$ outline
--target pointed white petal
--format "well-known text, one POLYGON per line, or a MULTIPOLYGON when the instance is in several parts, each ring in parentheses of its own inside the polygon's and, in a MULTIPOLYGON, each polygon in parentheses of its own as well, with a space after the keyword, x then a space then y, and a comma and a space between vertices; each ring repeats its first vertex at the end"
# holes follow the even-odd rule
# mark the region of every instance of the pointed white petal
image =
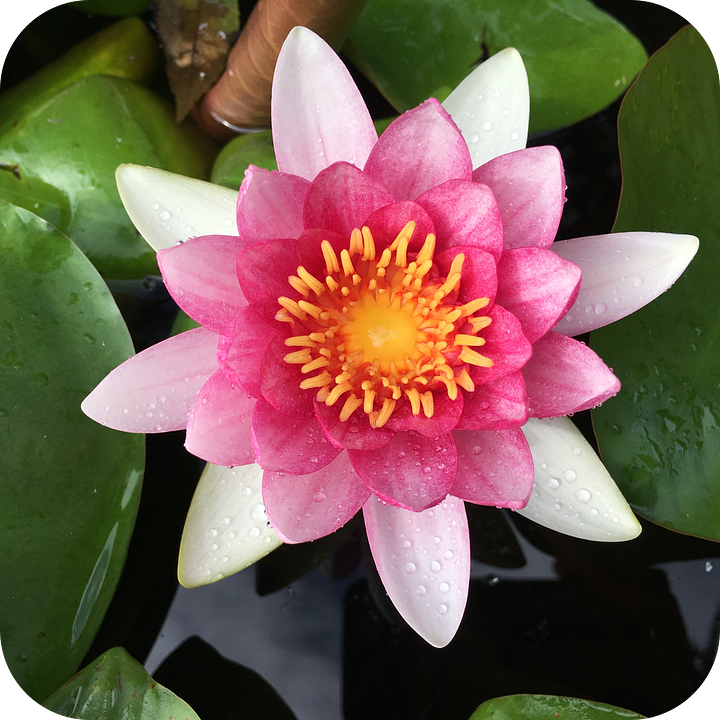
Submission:
POLYGON ((579 538, 598 541, 615 542, 630 540, 638 536, 641 531, 641 526, 617 486, 592 448, 567 416, 553 419, 531 419, 522 428, 529 443, 533 457, 535 472, 533 491, 526 507, 518 512, 525 517, 558 532, 579 538))
POLYGON ((695 236, 645 232, 627 232, 579 238, 557 242, 549 248, 565 259, 577 264, 582 269, 582 282, 577 300, 554 330, 572 336, 602 327, 636 311, 664 292, 678 279, 697 252, 699 241, 695 236))
POLYGON ((377 140, 377 134, 363 99, 345 66, 326 42, 307 28, 295 27, 288 35, 281 49, 275 69, 272 92, 272 123, 273 139, 279 170, 311 180, 322 170, 335 162, 346 161, 362 169, 373 146, 377 140))
POLYGON ((256 464, 228 468, 208 463, 200 479, 187 516, 179 553, 178 578, 183 587, 195 587, 211 583, 244 569, 282 544, 276 534, 268 525, 262 498, 262 469, 256 464))
POLYGON ((156 251, 171 247, 192 237, 203 235, 237 235, 236 206, 238 192, 227 188, 154 168, 128 164, 117 167, 116 180, 121 199, 129 216, 145 240, 156 251))
POLYGON ((524 148, 527 142, 529 114, 529 90, 526 70, 519 52, 513 48, 506 48, 484 62, 461 82, 442 104, 459 127, 470 150, 473 169, 500 155, 524 148))
POLYGON ((467 519, 463 501, 449 496, 437 506, 418 513, 388 505, 373 496, 364 505, 363 509, 369 544, 381 579, 390 598, 406 622, 429 643, 436 647, 444 647, 452 640, 462 619, 467 599, 470 573, 470 547, 467 519))

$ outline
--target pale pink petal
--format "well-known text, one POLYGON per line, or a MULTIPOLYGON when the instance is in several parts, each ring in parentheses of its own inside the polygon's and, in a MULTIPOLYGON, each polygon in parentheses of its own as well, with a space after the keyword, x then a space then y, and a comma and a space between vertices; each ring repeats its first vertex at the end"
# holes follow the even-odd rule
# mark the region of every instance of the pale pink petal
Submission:
POLYGON ((239 284, 235 267, 237 255, 243 246, 238 237, 213 235, 193 238, 180 245, 159 251, 157 257, 166 287, 175 301, 192 319, 216 333, 221 333, 247 303, 239 284))
POLYGON ((396 200, 414 200, 432 188, 452 179, 471 180, 472 168, 469 152, 460 132, 447 113, 433 98, 405 113, 392 123, 381 136, 370 154, 364 171, 383 184, 396 200))
POLYGON ((303 203, 310 184, 307 180, 294 175, 265 170, 251 164, 246 171, 237 199, 237 226, 239 234, 246 245, 273 239, 297 237, 303 231, 303 203))
POLYGON ((329 441, 315 417, 307 419, 292 418, 279 412, 268 403, 261 400, 256 405, 252 420, 253 443, 258 462, 263 469, 293 474, 308 474, 326 466, 342 451, 329 441))
POLYGON ((575 301, 580 286, 581 274, 580 268, 571 262, 563 260, 551 251, 539 248, 520 248, 505 251, 498 265, 498 289, 496 301, 514 315, 520 322, 525 336, 532 343, 549 331, 563 316, 575 301))
POLYGON ((456 479, 450 491, 451 495, 476 504, 517 509, 525 506, 532 490, 534 473, 532 455, 527 441, 520 427, 499 431, 487 431, 483 432, 459 430, 453 432, 458 451, 458 471, 456 479))
POLYGON ((565 200, 565 179, 560 152, 554 146, 542 146, 519 150, 515 152, 502 155, 474 170, 472 180, 490 187, 500 209, 505 231, 504 248, 533 247, 549 247, 554 241, 560 221, 565 200))
POLYGON ((491 253, 497 262, 503 249, 503 224, 500 210, 490 189, 485 185, 464 180, 452 180, 432 188, 417 198, 417 203, 423 207, 432 219, 436 229, 438 250, 456 246, 471 246, 491 253))
MULTIPOLYGON (((494 364, 489 368, 472 365, 468 367, 469 374, 475 384, 479 385, 496 380, 502 377, 515 372, 524 366, 532 354, 532 346, 524 336, 520 322, 509 312, 499 305, 495 305, 484 315, 492 320, 491 325, 479 332, 478 336, 486 339, 486 344, 475 349, 482 355, 492 360, 494 364)), ((480 311, 475 316, 480 316, 484 311, 480 311)))
POLYGON ((448 434, 437 438, 429 438, 412 431, 397 433, 389 443, 378 449, 370 451, 348 450, 349 456, 355 470, 373 492, 388 503, 416 511, 420 511, 437 503, 446 496, 455 477, 457 466, 457 455, 452 435, 448 434))
POLYGON ((444 647, 452 640, 462 619, 467 599, 471 564, 469 531, 463 501, 450 496, 434 507, 418 513, 387 505, 373 496, 364 505, 363 512, 368 540, 379 575, 391 600, 406 622, 429 643, 436 647, 444 647))
POLYGON ((282 414, 295 418, 308 419, 314 417, 314 399, 318 391, 313 389, 304 390, 300 388, 300 384, 305 376, 301 373, 299 365, 287 363, 283 360, 290 350, 285 344, 286 333, 279 333, 268 345, 263 357, 260 380, 260 388, 263 398, 282 414))
POLYGON ((186 428, 189 413, 202 386, 218 369, 216 355, 219 336, 204 328, 196 328, 161 342, 132 357, 105 377, 81 405, 83 412, 100 424, 126 432, 149 433, 173 431, 186 428))
POLYGON ((263 477, 263 499, 270 523, 284 542, 295 543, 312 541, 330 534, 347 523, 357 512, 370 496, 370 491, 353 470, 346 453, 341 453, 328 465, 310 474, 296 475, 266 470, 263 477))
POLYGON ((397 432, 412 430, 430 438, 435 438, 448 433, 455 427, 462 413, 463 403, 463 396, 460 392, 455 400, 451 400, 445 392, 434 393, 434 411, 431 417, 427 418, 422 411, 417 415, 413 415, 411 407, 408 401, 404 401, 400 408, 394 411, 387 423, 387 427, 397 432))
POLYGON ((620 382, 595 352, 582 343, 555 332, 550 332, 534 344, 532 357, 522 371, 529 400, 531 417, 556 417, 595 407, 620 391, 620 382))
POLYGON ((371 214, 378 209, 393 203, 393 198, 382 185, 354 166, 346 163, 336 163, 320 172, 312 183, 305 199, 303 214, 305 229, 318 228, 332 231, 349 238, 353 229, 361 228, 371 214))
POLYGON ((241 384, 248 392, 257 398, 261 397, 261 388, 260 381, 262 370, 262 361, 266 350, 270 343, 278 333, 278 329, 262 320, 251 307, 245 306, 240 312, 231 325, 229 325, 218 346, 218 363, 231 381, 241 384))
POLYGON ((367 220, 365 224, 372 232, 376 248, 380 252, 391 244, 409 221, 415 222, 415 228, 408 245, 408 251, 417 253, 421 248, 427 236, 431 233, 435 234, 435 228, 428 214, 417 204, 411 201, 402 201, 381 208, 372 214, 367 220))
POLYGON ((361 409, 357 410, 344 422, 339 421, 339 410, 337 406, 328 407, 324 402, 318 402, 314 404, 316 416, 326 434, 333 443, 342 448, 358 450, 372 450, 377 449, 385 445, 391 440, 395 433, 386 426, 379 428, 372 428, 369 423, 368 417, 361 409))
POLYGON ((529 90, 527 74, 520 54, 513 48, 506 48, 483 62, 457 86, 443 104, 460 128, 471 152, 473 167, 477 167, 500 155, 525 147, 528 134, 529 106, 529 90))
POLYGON ((311 180, 323 169, 335 162, 345 161, 362 168, 377 138, 374 126, 361 95, 341 60, 323 40, 307 28, 295 27, 288 35, 282 47, 276 64, 272 90, 272 133, 279 170, 311 180))
POLYGON ((459 254, 464 254, 464 259, 461 272, 462 276, 457 298, 459 303, 466 303, 479 298, 487 297, 491 306, 494 302, 497 289, 497 267, 493 256, 488 252, 472 247, 456 246, 443 251, 435 256, 435 262, 442 276, 447 277, 454 259, 459 254))
POLYGON ((582 269, 582 281, 579 294, 574 304, 555 329, 566 335, 573 336, 602 327, 636 311, 667 290, 683 272, 698 250, 699 242, 695 236, 645 232, 629 232, 572 239, 554 243, 552 248, 559 256, 576 264, 582 269))
POLYGON ((456 428, 471 430, 503 430, 520 426, 528 419, 528 405, 522 371, 518 371, 477 387, 474 393, 464 393, 464 406, 463 413, 456 428))
POLYGON ((273 323, 276 314, 281 308, 278 302, 278 297, 285 296, 294 299, 300 297, 289 284, 288 278, 297 273, 298 259, 294 251, 296 239, 276 239, 248 247, 237 255, 237 275, 242 291, 248 302, 261 317, 268 322, 273 323))
POLYGON ((205 383, 198 396, 189 419, 185 447, 190 453, 215 464, 230 467, 255 462, 250 430, 251 420, 256 400, 243 388, 232 383, 222 371, 218 371, 205 383))

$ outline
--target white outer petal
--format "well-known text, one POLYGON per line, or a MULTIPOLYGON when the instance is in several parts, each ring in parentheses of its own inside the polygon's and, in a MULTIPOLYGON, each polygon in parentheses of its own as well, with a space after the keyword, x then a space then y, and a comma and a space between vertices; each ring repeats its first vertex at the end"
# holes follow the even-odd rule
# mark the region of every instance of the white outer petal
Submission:
POLYGON ((128 214, 142 236, 155 251, 168 248, 193 237, 203 235, 237 235, 236 205, 238 192, 227 188, 154 168, 128 164, 117 167, 116 180, 120 196, 128 214))
POLYGON ((295 27, 289 33, 279 54, 273 79, 271 112, 273 137, 278 166, 281 171, 312 180, 322 170, 335 162, 346 161, 362 169, 373 146, 377 141, 377 134, 363 99, 345 66, 329 45, 316 34, 304 27, 295 27))
POLYGON ((515 511, 525 517, 558 532, 575 537, 595 541, 617 542, 630 540, 640 535, 641 526, 619 489, 592 448, 567 416, 553 419, 530 419, 522 428, 531 448, 535 470, 533 491, 526 508, 515 511))
POLYGON ((390 598, 405 621, 430 644, 436 647, 444 647, 452 640, 462 619, 467 599, 471 565, 468 525, 463 501, 449 496, 437 506, 418 513, 388 505, 373 495, 365 504, 363 509, 369 544, 381 579, 390 598))
POLYGON ((186 520, 179 553, 178 578, 184 587, 195 587, 211 583, 244 569, 281 545, 281 541, 268 525, 262 498, 262 469, 256 464, 228 468, 208 463, 197 486, 186 520))
POLYGON ((678 279, 697 252, 699 241, 695 236, 647 232, 627 232, 579 238, 557 242, 549 248, 565 259, 577 264, 582 269, 582 282, 577 300, 554 330, 572 336, 602 327, 630 314, 647 304, 664 292, 678 279))
POLYGON ((506 48, 485 61, 461 82, 442 104, 459 127, 470 150, 473 169, 500 155, 524 148, 527 142, 530 103, 527 75, 520 53, 515 48, 506 48))

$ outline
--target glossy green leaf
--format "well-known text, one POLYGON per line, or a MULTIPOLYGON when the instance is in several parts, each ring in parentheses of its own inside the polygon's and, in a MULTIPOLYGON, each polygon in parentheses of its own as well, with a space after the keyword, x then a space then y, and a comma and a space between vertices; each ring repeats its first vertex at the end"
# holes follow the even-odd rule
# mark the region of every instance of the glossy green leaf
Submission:
POLYGON ((79 10, 90 13, 109 16, 121 16, 138 15, 145 12, 150 4, 150 0, 79 0, 70 4, 79 10))
POLYGON ((193 126, 176 126, 170 107, 145 88, 115 78, 92 76, 72 85, 27 115, 9 132, 0 138, 0 191, 0 197, 37 213, 75 241, 104 276, 112 278, 137 278, 158 272, 154 253, 138 233, 122 206, 115 183, 115 169, 121 162, 154 166, 192 177, 205 177, 212 157, 210 141, 193 126))
MULTIPOLYGON (((615 231, 646 230, 694 234, 701 240, 698 254, 673 288, 636 314, 591 334, 591 344, 624 383, 618 396, 594 411, 594 423, 603 460, 629 502, 638 513, 669 528, 720 541, 720 371, 718 338, 720 331, 718 280, 720 273, 720 208, 717 201, 720 160, 720 89, 717 69, 711 52, 696 30, 688 26, 655 54, 624 100, 619 119, 623 190, 615 231)), ((628 282, 642 282, 628 267, 628 282)))
POLYGON ((92 640, 109 603, 123 565, 138 506, 144 459, 144 437, 116 432, 92 422, 80 410, 80 402, 108 372, 134 352, 127 329, 101 277, 76 246, 41 219, 24 210, 0 201, 0 435, 2 442, 0 457, 0 578, 0 635, 8 667, 24 690, 41 702, 76 670, 92 640))
POLYGON ((189 705, 150 677, 141 664, 122 648, 113 648, 102 655, 59 689, 43 704, 46 708, 62 716, 86 720, 199 720, 198 716, 189 705))
POLYGON ((602 703, 580 699, 545 695, 515 695, 492 699, 482 704, 471 716, 469 720, 555 720, 559 718, 570 720, 626 720, 641 719, 646 717, 633 712, 602 703))
POLYGON ((431 96, 446 96, 448 88, 454 88, 482 59, 485 45, 491 55, 511 45, 519 50, 526 65, 530 89, 530 132, 552 129, 574 123, 599 111, 622 94, 647 59, 646 53, 637 39, 615 20, 587 0, 407 0, 369 0, 350 36, 353 44, 345 50, 398 110, 405 111, 431 96))
POLYGON ((8 131, 29 112, 48 101, 62 90, 84 78, 93 75, 105 75, 117 77, 142 84, 148 80, 157 67, 160 55, 154 36, 143 22, 136 18, 129 18, 116 23, 84 41, 44 68, 14 87, 0 95, 0 136, 8 131))
POLYGON ((277 170, 277 163, 274 152, 270 130, 242 134, 232 140, 221 150, 216 159, 211 174, 211 181, 229 188, 238 189, 244 178, 244 172, 250 164, 270 170, 277 170))

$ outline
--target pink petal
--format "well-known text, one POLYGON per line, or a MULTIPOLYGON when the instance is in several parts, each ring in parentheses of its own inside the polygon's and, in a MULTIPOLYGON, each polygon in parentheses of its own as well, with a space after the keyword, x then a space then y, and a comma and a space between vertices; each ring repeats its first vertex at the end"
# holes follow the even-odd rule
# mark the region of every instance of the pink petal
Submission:
POLYGON ((255 461, 251 438, 250 428, 253 411, 256 400, 241 387, 230 382, 222 371, 218 371, 205 383, 198 396, 189 419, 185 447, 191 453, 209 462, 229 467, 248 464, 255 461))
POLYGON ((382 183, 397 200, 414 200, 428 190, 449 180, 457 179, 470 180, 472 176, 472 167, 468 148, 459 130, 448 114, 437 101, 431 98, 419 106, 405 113, 392 123, 381 136, 369 156, 364 171, 382 183))
POLYGON ((458 293, 458 302, 465 303, 483 297, 488 297, 491 306, 494 302, 497 289, 497 275, 496 262, 491 254, 473 247, 456 246, 443 251, 435 256, 435 262, 441 274, 447 277, 453 260, 459 253, 464 255, 461 284, 458 293))
POLYGON ((378 572, 388 594, 404 620, 430 644, 436 647, 444 647, 453 639, 462 618, 467 600, 471 565, 469 531, 463 502, 450 496, 435 507, 418 513, 387 505, 372 496, 363 507, 367 536, 378 572))
POLYGON ((239 284, 235 270, 236 257, 243 246, 238 237, 213 235, 193 238, 180 245, 158 251, 157 257, 166 287, 177 304, 193 319, 214 332, 221 333, 227 325, 247 303, 239 284))
POLYGON ((530 417, 556 417, 595 407, 619 391, 621 383, 595 352, 583 343, 551 331, 533 345, 533 356, 523 370, 530 406, 530 417))
POLYGON ((532 347, 524 335, 519 321, 509 312, 499 305, 495 305, 485 314, 492 319, 491 324, 480 332, 479 336, 486 340, 486 344, 476 350, 493 361, 493 366, 488 368, 476 366, 469 366, 469 373, 475 384, 479 385, 499 379, 520 369, 526 364, 532 354, 532 347))
POLYGON ((303 205, 306 194, 310 185, 308 181, 295 175, 273 172, 250 165, 245 172, 245 178, 240 188, 237 203, 237 223, 239 235, 246 245, 273 239, 297 237, 303 231, 303 205))
POLYGON ((317 390, 302 390, 299 385, 304 377, 298 365, 287 363, 283 359, 291 349, 286 346, 284 340, 288 336, 284 333, 279 333, 268 345, 263 358, 260 379, 260 387, 263 398, 279 412, 294 418, 307 419, 314 417, 314 400, 317 390))
POLYGON ((253 443, 258 462, 263 469, 293 474, 309 474, 326 466, 343 451, 330 442, 315 418, 301 419, 292 418, 279 412, 266 402, 259 400, 256 405, 252 420, 253 443))
POLYGON ((260 318, 250 306, 242 309, 232 324, 227 328, 218 345, 218 364, 232 382, 241 384, 245 390, 257 398, 261 397, 260 381, 263 357, 268 346, 278 332, 276 327, 271 326, 260 318))
POLYGON ((190 411, 202 386, 217 370, 216 352, 219 336, 204 328, 196 328, 161 342, 132 357, 105 377, 81 405, 83 412, 100 424, 126 432, 149 433, 174 431, 185 428, 190 411))
POLYGON ((359 410, 352 414, 348 420, 343 422, 339 421, 339 409, 337 405, 329 407, 324 403, 318 402, 314 404, 316 417, 331 441, 339 447, 356 450, 375 450, 385 445, 391 440, 395 433, 386 426, 379 428, 372 428, 365 413, 359 410))
POLYGON ((471 246, 491 253, 497 262, 503 249, 503 225, 500 210, 491 190, 485 185, 464 180, 452 180, 432 188, 416 199, 417 203, 425 209, 435 225, 439 250, 455 246, 471 246))
POLYGON ((464 412, 457 426, 458 429, 473 430, 503 430, 520 426, 528 419, 528 405, 522 371, 514 373, 477 387, 476 392, 464 394, 464 412))
POLYGON ((695 236, 647 232, 626 232, 572 239, 553 244, 552 251, 579 266, 583 274, 580 291, 574 304, 556 328, 558 332, 571 336, 597 329, 624 317, 639 309, 667 290, 679 278, 697 251, 700 243, 695 236))
POLYGON ((381 184, 354 166, 346 163, 336 163, 320 172, 312 183, 305 199, 304 208, 304 227, 308 229, 317 228, 334 231, 349 239, 353 229, 361 227, 375 210, 393 203, 393 198, 381 184))
POLYGON ((429 419, 421 412, 418 416, 413 415, 411 407, 407 401, 397 410, 393 414, 387 423, 387 427, 397 432, 412 430, 430 438, 435 438, 448 433, 455 427, 462 413, 463 403, 463 397, 460 393, 455 400, 451 400, 445 392, 441 391, 434 394, 434 413, 429 419))
MULTIPOLYGON (((305 231, 299 236, 295 246, 295 250, 301 265, 321 282, 326 277, 327 271, 321 245, 324 240, 328 241, 339 257, 342 250, 349 248, 349 235, 342 235, 331 230, 317 229, 310 229, 305 231)), ((297 269, 292 274, 296 274, 297 269)))
POLYGON ((437 438, 428 438, 413 431, 397 433, 383 448, 370 451, 348 450, 349 457, 356 472, 376 495, 390 504, 416 511, 420 511, 437 503, 446 496, 455 477, 457 466, 457 455, 452 435, 448 434, 437 438))
POLYGON ((453 433, 458 450, 458 473, 449 494, 476 504, 517 509, 525 506, 532 491, 534 474, 533 460, 527 440, 519 427, 505 430, 480 432, 464 430, 457 430, 453 433))
POLYGON ((410 220, 415 222, 416 226, 408 245, 409 252, 419 252, 428 234, 435 233, 435 228, 429 216, 418 204, 411 201, 402 201, 383 207, 376 211, 366 220, 365 224, 372 232, 376 248, 380 252, 392 243, 400 232, 410 220))
POLYGON ((262 485, 263 501, 271 524, 284 542, 293 543, 312 541, 330 534, 348 522, 369 498, 370 492, 354 471, 346 453, 342 453, 326 466, 310 474, 294 475, 265 470, 262 485))
POLYGON ((554 146, 544 146, 524 149, 502 155, 475 169, 472 180, 490 186, 501 212, 505 233, 504 248, 534 247, 547 248, 553 243, 560 221, 565 200, 565 179, 560 152, 554 146))
POLYGON ((504 252, 498 266, 498 289, 496 301, 514 315, 520 322, 525 336, 532 343, 549 331, 565 314, 575 301, 580 287, 581 272, 578 266, 559 257, 553 252, 539 248, 519 248, 504 252))
POLYGON ((268 322, 273 323, 276 313, 281 309, 277 299, 282 296, 293 298, 299 297, 288 282, 288 277, 297 273, 298 259, 294 251, 295 239, 277 239, 262 243, 256 244, 240 252, 237 257, 237 275, 242 291, 248 302, 259 315, 268 322))
POLYGON ((311 180, 322 170, 337 161, 345 161, 362 168, 377 138, 373 123, 360 93, 343 63, 328 45, 308 28, 296 27, 290 32, 281 49, 275 69, 272 92, 272 126, 275 151, 280 170, 311 180))

